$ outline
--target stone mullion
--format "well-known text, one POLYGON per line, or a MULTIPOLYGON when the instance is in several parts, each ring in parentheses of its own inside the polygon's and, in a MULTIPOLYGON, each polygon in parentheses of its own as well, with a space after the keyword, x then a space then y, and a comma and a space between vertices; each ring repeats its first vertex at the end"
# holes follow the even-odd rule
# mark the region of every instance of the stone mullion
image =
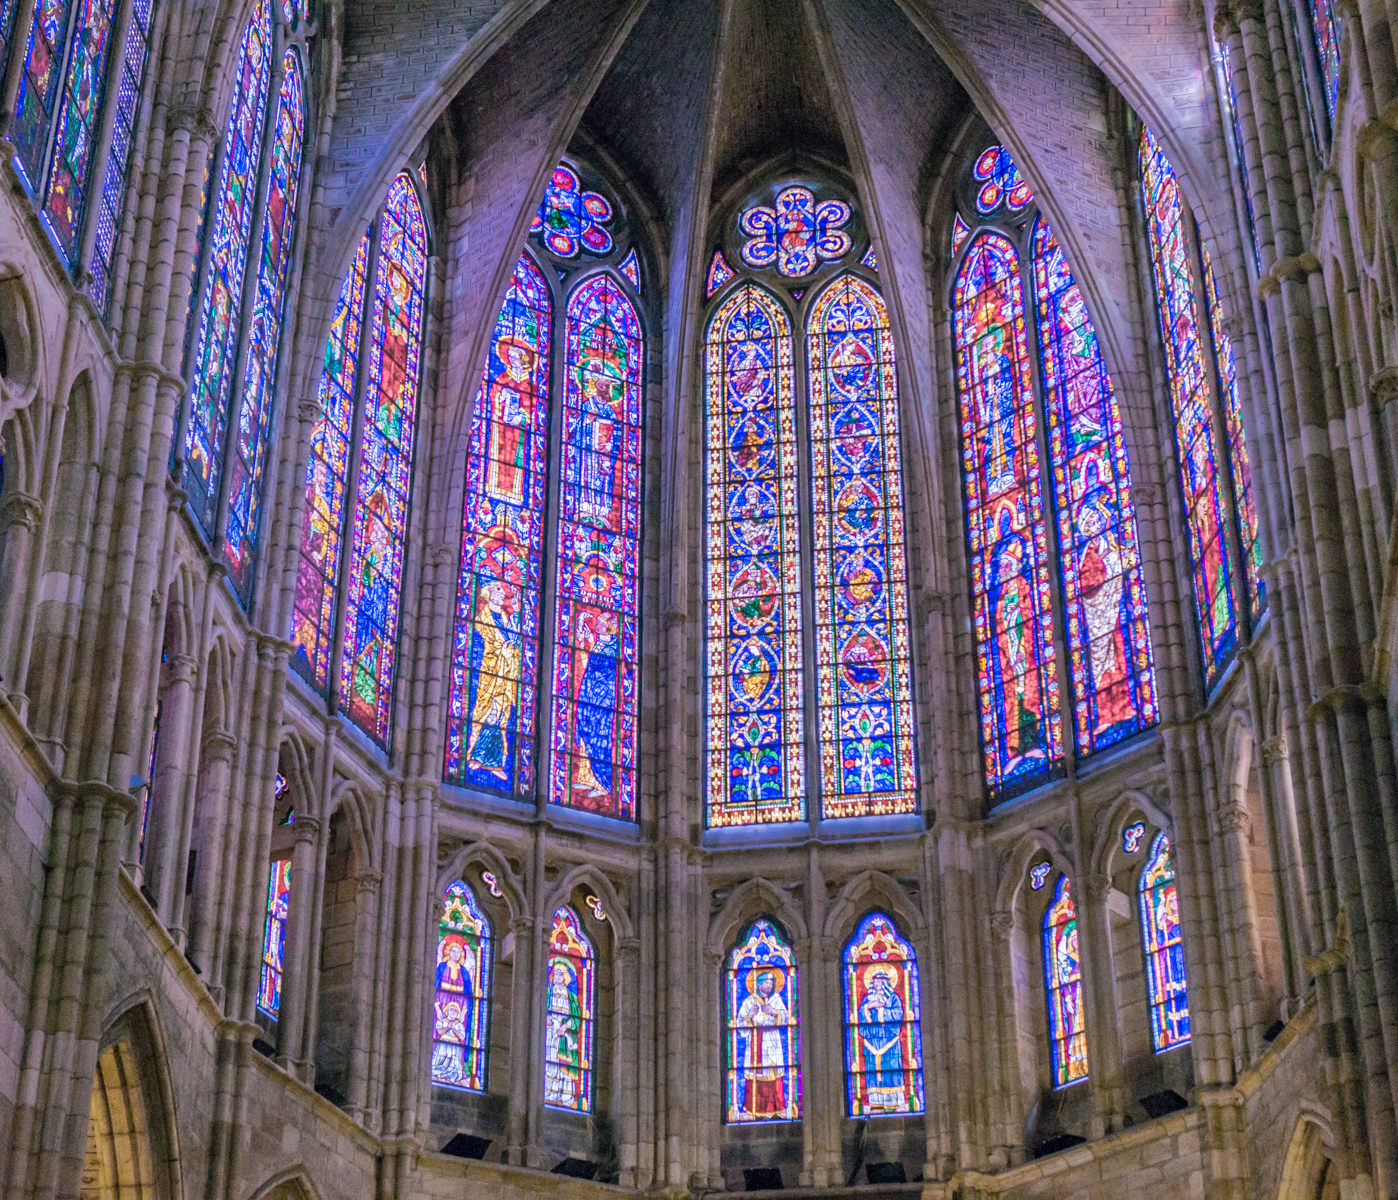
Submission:
POLYGON ((402 815, 399 827, 399 840, 393 847, 397 868, 390 919, 392 924, 389 975, 390 985, 386 993, 386 1010, 384 1014, 384 1051, 380 1127, 376 1132, 385 1137, 396 1136, 400 1128, 398 1105, 401 1092, 399 1086, 404 1065, 403 1052, 403 991, 401 983, 413 969, 409 943, 411 922, 417 905, 417 881, 411 849, 417 838, 417 805, 405 792, 401 800, 402 815))
POLYGON ((725 1063, 727 1031, 723 1026, 724 998, 722 985, 723 957, 721 952, 705 948, 702 957, 702 972, 698 990, 701 1007, 708 1016, 707 1026, 710 1031, 700 1063, 702 1087, 698 1090, 698 1099, 708 1117, 704 1122, 705 1139, 709 1154, 707 1186, 716 1190, 725 1190, 721 1170, 722 1117, 726 1110, 726 1084, 725 1063))
MULTIPOLYGON (((638 998, 637 1158, 634 1179, 630 1185, 643 1190, 651 1185, 655 1172, 655 1132, 654 1128, 658 1039, 654 1001, 658 990, 655 932, 657 925, 656 866, 654 848, 648 844, 641 849, 637 885, 639 897, 637 927, 641 934, 638 998)), ((701 1061, 699 1069, 708 1084, 706 1092, 710 1099, 710 1118, 707 1126, 711 1157, 710 1187, 723 1187, 719 1169, 719 1113, 723 1112, 714 1084, 713 1057, 701 1061)), ((712 1030, 716 1033, 721 1007, 711 981, 706 987, 706 993, 714 998, 707 1010, 712 1030)), ((706 969, 711 968, 712 981, 717 979, 717 966, 705 956, 706 969)), ((628 1187, 624 1174, 620 1183, 628 1187)))
POLYGON ((277 1061, 289 1074, 304 1080, 303 1070, 306 1045, 304 1037, 310 977, 315 965, 309 952, 316 894, 324 885, 323 873, 319 870, 323 823, 318 817, 303 812, 297 814, 292 829, 294 840, 290 869, 291 891, 283 958, 284 967, 278 1016, 277 1061))
POLYGON ((0 556, 0 639, 0 679, 19 686, 22 678, 17 669, 17 662, 33 619, 25 584, 30 572, 35 530, 42 522, 44 507, 41 498, 16 491, 4 498, 0 511, 0 536, 3 540, 3 552, 0 556))
POLYGON ((435 845, 430 839, 434 827, 432 785, 411 782, 404 785, 404 838, 399 850, 404 866, 399 894, 400 970, 394 974, 400 985, 393 990, 394 1010, 390 1013, 388 1090, 384 1132, 389 1137, 413 1138, 418 1118, 418 1092, 424 1066, 421 1024, 424 976, 431 970, 426 954, 427 931, 433 906, 429 907, 435 880, 435 845))
MULTIPOLYGON (((1092 1131, 1094 1140, 1123 1126, 1127 1101, 1118 1018, 1106 900, 1112 885, 1110 875, 1093 873, 1086 859, 1080 863, 1082 903, 1078 910, 1078 927, 1082 945, 1080 960, 1084 976, 1090 1069, 1089 1080, 1094 1108, 1092 1131)), ((1080 797, 1074 796, 1071 801, 1075 846, 1088 844, 1080 797)))
MULTIPOLYGON (((315 876, 317 883, 314 893, 307 950, 302 960, 305 964, 306 984, 299 1067, 299 1078, 310 1087, 314 1087, 316 1071, 315 1052, 319 1022, 319 1002, 322 973, 321 969, 323 945, 325 884, 328 854, 333 834, 330 817, 326 815, 315 850, 315 876)), ((320 811, 330 813, 334 780, 333 761, 326 764, 327 781, 320 789, 327 801, 320 811)), ((326 727, 325 746, 331 745, 336 732, 326 727)), ((274 760, 279 763, 281 749, 278 745, 274 760)), ((368 863, 358 863, 361 871, 369 867, 368 863)), ((328 761, 331 757, 329 751, 323 751, 328 761)), ((354 920, 358 923, 358 902, 354 920)))
MULTIPOLYGON (((1398 87, 1398 72, 1395 68, 1393 33, 1398 27, 1398 6, 1391 0, 1348 0, 1337 5, 1346 16, 1345 36, 1341 40, 1341 50, 1349 48, 1351 60, 1357 68, 1367 112, 1373 117, 1357 130, 1356 147, 1374 168, 1376 188, 1376 210, 1382 214, 1398 211, 1398 87)), ((1391 244, 1382 252, 1390 279, 1398 275, 1397 249, 1391 244)), ((1332 163, 1337 157, 1334 147, 1338 139, 1332 130, 1332 163)))
MULTIPOLYGON (((426 984, 435 971, 436 961, 438 900, 435 894, 437 835, 442 797, 436 780, 411 780, 405 786, 405 791, 413 796, 419 811, 419 838, 413 850, 417 881, 411 911, 409 958, 411 973, 407 981, 406 1037, 402 1111, 402 1137, 415 1140, 418 1130, 426 1128, 430 1117, 430 1029, 424 1026, 424 1019, 430 1008, 426 984)), ((413 1166, 414 1153, 408 1156, 408 1166, 413 1166)))
POLYGON ((614 1025, 612 1102, 619 1176, 633 1175, 636 1157, 636 1072, 640 1048, 635 1039, 636 1027, 629 1021, 622 1022, 622 1014, 636 1011, 639 996, 631 993, 636 981, 640 942, 636 937, 623 938, 617 935, 614 923, 614 1025))
POLYGON ((386 1093, 387 1035, 390 980, 396 961, 397 941, 395 937, 398 885, 401 873, 397 848, 401 841, 403 824, 402 785, 398 780, 390 780, 385 789, 382 846, 383 881, 379 898, 374 949, 372 994, 373 1000, 366 1074, 364 1125, 375 1134, 382 1129, 386 1093))
POLYGON ((989 927, 992 938, 986 947, 991 959, 991 971, 993 1008, 987 1015, 987 1036, 996 1049, 995 1060, 998 1078, 988 1079, 990 1120, 990 1147, 985 1160, 992 1171, 1019 1165, 1026 1158, 1021 1115, 1028 1111, 1019 1074, 1013 954, 1015 919, 1013 910, 997 910, 989 913, 989 927))
POLYGON ((160 691, 163 755, 157 747, 158 760, 147 790, 149 813, 144 863, 147 890, 154 898, 156 911, 168 928, 176 926, 175 897, 177 887, 182 891, 184 876, 179 854, 186 795, 191 774, 187 758, 194 721, 195 680, 200 666, 192 655, 176 653, 169 661, 167 678, 160 691))
POLYGON ((522 1165, 525 1141, 525 1128, 529 1099, 528 1091, 532 1050, 531 1028, 536 991, 533 969, 537 922, 533 913, 518 913, 511 916, 510 931, 514 938, 514 955, 509 1023, 510 1058, 508 1084, 508 1107, 503 1161, 517 1165, 522 1165))
POLYGON ((546 988, 546 954, 551 935, 551 914, 544 909, 548 884, 546 876, 546 848, 547 826, 536 821, 533 831, 531 856, 525 880, 527 900, 532 910, 536 934, 530 947, 532 954, 529 971, 534 986, 527 1001, 529 1028, 525 1051, 527 1066, 523 1131, 522 1156, 515 1165, 542 1167, 543 1141, 546 1019, 543 1001, 546 988))
POLYGON ((1284 140, 1286 156, 1285 181, 1295 199, 1300 237, 1306 242, 1313 241, 1315 229, 1315 201, 1311 171, 1305 151, 1305 136, 1300 112, 1298 108, 1280 5, 1286 0, 1263 0, 1264 8, 1265 35, 1269 51, 1276 107, 1280 118, 1276 127, 1284 140))

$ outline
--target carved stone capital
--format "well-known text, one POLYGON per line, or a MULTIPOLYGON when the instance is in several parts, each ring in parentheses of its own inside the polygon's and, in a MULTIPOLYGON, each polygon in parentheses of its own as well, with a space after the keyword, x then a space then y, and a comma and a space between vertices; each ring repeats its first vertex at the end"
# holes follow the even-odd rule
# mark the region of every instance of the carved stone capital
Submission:
POLYGON ((1368 389, 1371 397, 1380 404, 1386 404, 1398 398, 1398 366, 1387 365, 1375 372, 1368 382, 1368 389))
POLYGON ((1216 7, 1213 25, 1214 39, 1221 45, 1226 45, 1230 34, 1237 31, 1237 22, 1230 0, 1218 0, 1216 7))
POLYGON ((1233 0, 1232 7, 1232 15, 1238 24, 1250 20, 1261 22, 1265 22, 1265 6, 1262 0, 1233 0))
POLYGON ((362 871, 355 877, 358 891, 361 895, 368 896, 377 893, 382 881, 382 872, 375 869, 367 869, 362 871))
POLYGON ((0 520, 9 525, 20 525, 31 532, 35 530, 42 513, 42 503, 39 498, 23 492, 15 491, 5 498, 0 508, 0 520))
POLYGON ((663 618, 664 629, 668 630, 683 624, 687 618, 687 613, 681 608, 672 605, 664 611, 663 618))
POLYGON ((321 414, 322 408, 318 398, 303 398, 298 402, 296 411, 299 418, 304 422, 314 422, 321 414))
POLYGON ((427 560, 435 566, 449 566, 456 550, 450 543, 437 543, 427 548, 427 560))
POLYGON ((167 126, 173 130, 183 130, 189 133, 191 137, 201 136, 211 141, 219 134, 211 109, 202 105, 175 105, 168 110, 167 126))
POLYGON ((322 822, 319 818, 303 813, 297 813, 292 826, 294 840, 298 843, 313 843, 319 838, 322 828, 322 822))
POLYGON ((1229 804, 1220 809, 1218 817, 1220 826, 1225 832, 1238 833, 1245 837, 1250 836, 1252 820, 1248 810, 1240 804, 1229 804))
POLYGON ((1112 885, 1111 877, 1104 873, 1087 873, 1082 876, 1081 883, 1084 896, 1091 903, 1095 905, 1104 902, 1112 885))
POLYGON ((989 914, 989 924, 991 932, 998 941, 1008 941, 1013 931, 1015 922, 1013 913, 1006 911, 996 911, 989 914))
POLYGON ((520 914, 509 918, 509 931, 517 935, 526 934, 533 929, 535 923, 533 916, 526 914, 520 914))
POLYGON ((1278 735, 1263 742, 1261 746, 1261 753, 1264 764, 1270 765, 1285 760, 1289 757, 1289 747, 1285 735, 1278 735))
POLYGON ((235 737, 230 733, 220 730, 214 730, 204 735, 201 745, 201 753, 209 762, 231 762, 237 743, 235 737))
POLYGON ((197 659, 192 656, 183 654, 177 654, 168 659, 165 665, 168 682, 172 684, 189 684, 193 682, 197 674, 199 664, 197 659))

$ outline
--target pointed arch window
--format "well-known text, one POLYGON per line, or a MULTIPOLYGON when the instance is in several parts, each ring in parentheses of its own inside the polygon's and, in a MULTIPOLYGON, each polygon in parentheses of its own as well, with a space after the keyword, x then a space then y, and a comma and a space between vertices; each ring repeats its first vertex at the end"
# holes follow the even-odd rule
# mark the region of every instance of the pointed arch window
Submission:
POLYGON ((1053 1086, 1060 1088, 1088 1078, 1088 1064, 1085 1017, 1078 930, 1069 879, 1066 875, 1060 875, 1043 921, 1043 964, 1047 1002, 1048 1028, 1053 1086))
POLYGON ((540 778, 537 727, 540 678, 549 680, 551 697, 544 777, 549 803, 624 820, 637 820, 641 570, 643 521, 645 337, 639 303, 641 268, 635 247, 628 247, 626 216, 609 198, 585 183, 584 169, 564 162, 553 172, 532 230, 535 245, 518 260, 493 332, 473 415, 466 468, 461 561, 450 673, 444 779, 453 784, 532 803, 540 778), (545 530, 545 501, 556 478, 557 514, 545 530), (540 639, 541 614, 552 607, 552 638, 540 639), (555 338, 555 314, 561 307, 564 327, 555 338))
POLYGON ((1159 832, 1153 841, 1147 861, 1140 875, 1138 897, 1150 1013, 1153 1048, 1157 1053, 1190 1042, 1190 1026, 1186 975, 1182 944, 1178 894, 1169 840, 1164 832, 1159 832))
POLYGON ((390 185, 381 214, 361 238, 337 299, 319 389, 320 414, 312 432, 291 636, 296 670, 319 691, 327 694, 334 677, 338 708, 380 747, 390 745, 398 631, 421 371, 428 264, 428 236, 425 216, 411 173, 404 171, 390 185))
POLYGON ((471 886, 461 880, 447 886, 441 904, 435 973, 431 1071, 433 1085, 483 1092, 487 1087, 493 962, 493 934, 490 919, 481 907, 471 886))
POLYGON ((1003 147, 992 147, 976 161, 993 165, 1008 182, 995 189, 978 168, 968 185, 975 230, 957 213, 953 235, 952 323, 962 442, 962 462, 985 785, 992 802, 1008 799, 1063 773, 1070 753, 1081 761, 1154 725, 1159 719, 1147 608, 1121 414, 1084 299, 1047 220, 1033 213, 1034 197, 1003 147), (1066 660, 1072 719, 1064 730, 1059 675, 1066 660), (1026 317, 1026 289, 1033 299, 1034 321, 1026 317), (1052 519, 1045 512, 1045 465, 1052 519), (1035 399, 1036 371, 1043 403, 1035 399))
POLYGON ((889 318, 857 210, 822 187, 791 183, 774 188, 773 202, 741 208, 728 237, 742 273, 733 272, 719 247, 704 285, 715 301, 705 339, 706 814, 709 827, 802 821, 812 809, 821 819, 913 813, 917 803, 897 367, 889 318), (806 713, 806 681, 814 681, 815 707, 806 713), (792 331, 804 315, 804 340, 796 344, 792 331), (798 378, 807 384, 803 402, 797 402, 798 378), (798 475, 808 467, 808 494, 798 475), (807 721, 817 733, 807 748, 807 721), (813 620, 802 618, 807 595, 813 620))
POLYGON ((1148 241, 1154 273, 1158 318, 1170 391, 1206 689, 1217 683, 1236 648, 1240 630, 1239 598, 1252 618, 1259 618, 1265 602, 1246 443, 1237 393, 1236 372, 1210 263, 1205 257, 1196 260, 1197 228, 1191 237, 1174 171, 1150 129, 1142 130, 1140 157, 1148 241), (1205 319, 1201 321, 1195 280, 1202 275, 1205 286, 1205 319), (1238 566, 1235 536, 1246 567, 1243 579, 1234 580, 1238 566), (1219 386, 1217 398, 1210 380, 1210 357, 1219 386))
POLYGON ((891 916, 875 911, 862 920, 844 949, 845 1058, 848 1114, 851 1118, 924 1112, 925 1105, 920 1028, 920 993, 916 952, 910 942, 899 934, 891 916))
POLYGON ((268 438, 281 359, 288 276, 295 238, 305 127, 305 79, 300 46, 290 46, 274 64, 272 11, 268 0, 258 1, 242 37, 230 114, 204 231, 209 239, 197 288, 199 300, 189 363, 190 391, 183 435, 184 464, 181 479, 196 518, 226 558, 231 585, 244 605, 250 602, 268 438))
POLYGON ((257 1008, 273 1019, 278 1018, 282 976, 283 978, 286 929, 289 911, 290 871, 291 859, 279 859, 271 862, 265 910, 263 950, 257 1008))
POLYGON ((578 915, 566 905, 555 912, 550 933, 546 985, 545 1106, 581 1112, 591 1112, 593 1103, 593 1065, 595 1026, 595 951, 578 915))
POLYGON ((1334 124, 1339 96, 1341 67, 1340 46, 1343 24, 1335 0, 1305 0, 1310 23, 1313 47, 1320 64, 1326 107, 1332 128, 1334 124))
POLYGON ((728 953, 724 976, 726 1084, 725 1119, 730 1124, 800 1120, 802 1103, 798 1026, 798 969, 794 953, 783 932, 771 919, 762 917, 753 921, 728 953))

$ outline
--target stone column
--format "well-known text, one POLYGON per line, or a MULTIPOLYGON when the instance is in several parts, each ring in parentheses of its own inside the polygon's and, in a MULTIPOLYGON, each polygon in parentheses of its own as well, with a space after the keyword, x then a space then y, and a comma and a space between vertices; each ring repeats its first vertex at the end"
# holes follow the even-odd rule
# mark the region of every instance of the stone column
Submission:
POLYGON ((0 513, 0 526, 3 530, 3 553, 0 557, 0 598, 5 606, 0 611, 0 678, 10 690, 10 700, 23 720, 28 698, 23 694, 24 681, 19 674, 23 643, 29 640, 30 634, 25 627, 32 622, 33 614, 28 610, 26 582, 35 534, 43 516, 43 502, 37 497, 15 491, 5 498, 0 513))
POLYGON ((1080 961, 1085 984, 1087 1035, 1089 1050, 1089 1081, 1094 1098, 1093 1139, 1122 1128, 1126 1105, 1126 1094, 1122 1068, 1122 1053, 1112 966, 1111 942, 1106 903, 1112 880, 1109 875, 1085 872, 1081 875, 1082 903, 1078 910, 1078 927, 1082 943, 1080 961))
POLYGON ((319 818, 299 812, 292 827, 295 840, 291 860, 289 905, 284 956, 285 969, 283 975, 278 1023, 277 1062, 292 1075, 301 1076, 309 1048, 304 1044, 307 1002, 311 987, 311 977, 319 966, 308 953, 316 895, 324 885, 323 876, 318 870, 320 858, 318 852, 323 826, 319 818))
POLYGON ((640 941, 637 937, 624 938, 617 937, 615 941, 614 992, 613 1114, 620 1182, 628 1187, 627 1179, 634 1179, 637 1155, 637 1068, 641 1050, 634 1015, 638 1011, 640 998, 635 985, 638 978, 640 941))
POLYGON ((220 882, 224 832, 228 817, 228 798, 232 759, 236 750, 236 741, 224 731, 208 731, 203 737, 200 755, 198 787, 202 794, 190 810, 186 820, 192 824, 196 811, 201 817, 201 846, 189 852, 196 854, 193 873, 193 898, 189 924, 189 946, 187 954, 197 970, 205 975, 205 982, 217 1002, 222 1000, 223 986, 214 982, 211 972, 217 937, 218 890, 220 882))
POLYGON ((145 867, 147 885, 161 919, 174 930, 177 925, 176 897, 183 894, 186 869, 180 855, 189 772, 187 761, 193 715, 197 660, 188 654, 174 654, 165 665, 165 677, 161 699, 161 737, 149 790, 145 867))
POLYGON ((383 873, 374 869, 364 869, 357 876, 357 897, 354 982, 354 1027, 350 1058, 348 1093, 346 1110, 362 1126, 366 1124, 369 1075, 370 1041, 370 1024, 373 1011, 374 957, 372 950, 377 930, 380 889, 383 873))
POLYGON ((533 1010, 535 1006, 534 968, 535 918, 530 912, 511 917, 509 929, 514 941, 511 1001, 509 1011, 510 1068, 508 1083, 509 1102, 505 1142, 504 1161, 516 1165, 524 1165, 532 1049, 533 1010))

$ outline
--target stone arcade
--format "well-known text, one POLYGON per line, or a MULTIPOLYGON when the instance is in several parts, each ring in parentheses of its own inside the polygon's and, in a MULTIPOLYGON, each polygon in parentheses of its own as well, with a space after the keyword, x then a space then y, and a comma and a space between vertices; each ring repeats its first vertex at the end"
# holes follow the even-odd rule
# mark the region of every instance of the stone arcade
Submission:
POLYGON ((1398 722, 1388 700, 1398 636, 1398 3, 1353 0, 0 0, 0 1195, 95 1200, 685 1196, 748 1190, 831 1197, 1398 1200, 1398 722))

